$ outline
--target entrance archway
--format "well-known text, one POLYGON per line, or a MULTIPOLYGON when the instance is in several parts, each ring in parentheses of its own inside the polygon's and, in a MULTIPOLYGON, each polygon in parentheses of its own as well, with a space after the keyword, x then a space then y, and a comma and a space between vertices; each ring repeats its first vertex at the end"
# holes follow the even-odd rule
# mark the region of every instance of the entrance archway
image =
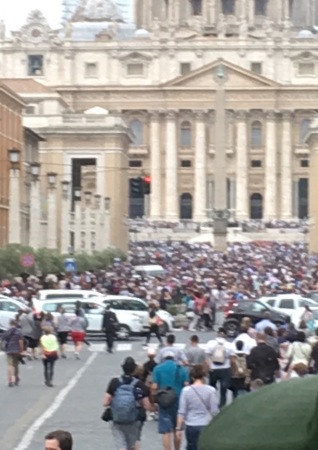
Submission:
POLYGON ((262 219, 263 219, 263 196, 259 193, 255 193, 251 195, 250 200, 250 218, 255 220, 262 219))
POLYGON ((183 220, 191 220, 193 216, 193 207, 192 203, 193 203, 192 199, 192 195, 188 193, 183 193, 180 197, 180 219, 183 220))

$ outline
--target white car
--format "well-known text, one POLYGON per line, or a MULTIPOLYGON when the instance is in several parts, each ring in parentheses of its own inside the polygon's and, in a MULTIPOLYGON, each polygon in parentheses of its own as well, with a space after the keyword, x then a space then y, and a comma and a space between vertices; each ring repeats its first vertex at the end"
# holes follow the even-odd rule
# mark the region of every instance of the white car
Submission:
POLYGON ((15 318, 18 312, 22 310, 25 311, 30 311, 30 309, 23 303, 17 300, 8 297, 0 296, 0 329, 3 330, 10 328, 10 321, 15 318))
POLYGON ((273 308, 274 309, 287 314, 292 318, 293 312, 299 308, 303 308, 306 306, 313 307, 317 307, 318 303, 315 301, 301 296, 296 294, 280 294, 280 295, 269 297, 263 297, 258 300, 263 303, 273 308))
POLYGON ((63 299, 63 300, 70 299, 74 299, 78 300, 83 299, 89 299, 97 297, 104 297, 104 295, 98 292, 91 290, 78 290, 80 289, 75 290, 69 289, 49 289, 47 290, 39 290, 36 297, 38 300, 42 300, 63 299))
MULTIPOLYGON (((149 307, 147 303, 143 300, 139 298, 119 295, 114 295, 105 297, 104 302, 105 305, 110 304, 111 308, 117 315, 128 311, 138 315, 141 319, 143 324, 143 331, 147 331, 149 328, 149 307)), ((160 334, 163 335, 173 331, 174 327, 174 319, 172 315, 168 312, 164 310, 158 310, 157 315, 161 320, 163 322, 160 326, 160 334)))
MULTIPOLYGON (((85 317, 87 318, 88 324, 87 332, 90 334, 102 334, 102 322, 105 309, 105 304, 100 298, 96 298, 87 300, 79 299, 62 299, 45 300, 41 301, 36 299, 33 303, 38 313, 42 311, 52 313, 53 316, 57 316, 61 307, 65 309, 67 315, 74 316, 76 302, 80 301, 81 305, 85 312, 85 317)), ((116 311, 116 315, 120 325, 118 332, 118 336, 123 339, 127 339, 133 334, 141 334, 143 329, 143 323, 140 317, 132 312, 128 311, 116 311)))

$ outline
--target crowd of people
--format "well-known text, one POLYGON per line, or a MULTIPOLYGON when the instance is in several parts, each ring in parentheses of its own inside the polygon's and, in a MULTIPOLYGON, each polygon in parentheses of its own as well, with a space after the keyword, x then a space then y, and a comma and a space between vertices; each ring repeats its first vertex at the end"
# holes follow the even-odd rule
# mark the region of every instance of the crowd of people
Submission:
POLYGON ((107 294, 122 294, 140 297, 150 302, 157 300, 164 307, 172 301, 181 301, 187 290, 210 294, 217 299, 239 296, 245 299, 251 299, 277 292, 293 292, 305 295, 310 291, 318 289, 318 256, 310 256, 305 243, 290 244, 273 242, 234 243, 229 245, 227 254, 216 253, 211 245, 199 243, 173 242, 168 240, 164 242, 156 242, 132 243, 127 260, 115 259, 111 267, 104 270, 93 270, 79 274, 55 274, 44 277, 26 276, 2 281, 0 293, 25 302, 30 303, 39 290, 45 288, 74 289, 91 289, 107 294), (154 278, 140 276, 136 273, 135 266, 143 264, 159 264, 164 268, 165 274, 154 278))
POLYGON ((208 342, 203 349, 200 345, 198 335, 192 335, 188 346, 183 351, 175 343, 175 338, 173 334, 168 335, 166 344, 158 350, 157 355, 153 348, 149 348, 148 353, 149 360, 139 366, 132 357, 127 357, 122 366, 123 374, 114 378, 109 382, 104 399, 105 411, 102 419, 111 423, 116 450, 140 450, 143 425, 147 418, 146 410, 158 416, 158 432, 163 438, 163 450, 180 450, 183 434, 187 442, 187 450, 198 450, 198 443, 202 432, 224 406, 239 397, 255 392, 268 385, 318 374, 318 331, 307 339, 305 333, 296 329, 290 324, 278 329, 267 317, 252 327, 249 317, 242 320, 240 333, 233 342, 227 340, 224 328, 219 328, 215 339, 208 342))

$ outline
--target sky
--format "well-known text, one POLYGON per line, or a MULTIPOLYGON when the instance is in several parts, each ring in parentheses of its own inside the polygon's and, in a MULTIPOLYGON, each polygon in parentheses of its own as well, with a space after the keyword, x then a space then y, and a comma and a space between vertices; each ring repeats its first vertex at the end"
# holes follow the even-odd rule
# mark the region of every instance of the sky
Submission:
MULTIPOLYGON (((61 21, 62 7, 62 0, 0 0, 0 20, 2 19, 6 24, 7 32, 18 29, 25 24, 28 14, 31 10, 38 9, 44 14, 52 28, 58 28, 61 21)), ((129 11, 132 15, 132 10, 133 0, 117 0, 118 5, 119 4, 127 5, 129 11)))

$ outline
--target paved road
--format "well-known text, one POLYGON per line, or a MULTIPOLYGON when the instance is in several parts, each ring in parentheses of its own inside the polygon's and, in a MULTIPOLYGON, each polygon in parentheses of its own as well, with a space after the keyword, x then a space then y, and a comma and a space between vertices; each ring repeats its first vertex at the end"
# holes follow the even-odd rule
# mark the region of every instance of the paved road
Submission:
MULTIPOLYGON (((43 450, 43 438, 46 433, 54 429, 63 428, 72 432, 75 440, 75 450, 114 450, 110 426, 101 421, 100 417, 103 410, 102 405, 103 394, 110 378, 120 373, 120 366, 125 357, 132 356, 140 363, 146 361, 146 350, 142 349, 142 340, 136 340, 128 343, 116 343, 116 354, 110 355, 105 353, 103 344, 93 344, 90 348, 85 350, 80 361, 75 360, 71 352, 67 360, 59 360, 56 365, 55 387, 51 389, 44 386, 43 381, 41 361, 33 361, 22 367, 22 379, 21 386, 14 388, 8 388, 6 384, 5 359, 3 354, 0 358, 0 403, 2 407, 0 426, 0 450, 43 450)), ((157 434, 157 422, 147 422, 143 434, 143 449, 162 450, 161 441, 157 434)), ((181 345, 185 345, 190 335, 188 332, 177 332, 177 342, 181 345)), ((213 333, 201 333, 201 340, 204 344, 213 337, 213 333)))

